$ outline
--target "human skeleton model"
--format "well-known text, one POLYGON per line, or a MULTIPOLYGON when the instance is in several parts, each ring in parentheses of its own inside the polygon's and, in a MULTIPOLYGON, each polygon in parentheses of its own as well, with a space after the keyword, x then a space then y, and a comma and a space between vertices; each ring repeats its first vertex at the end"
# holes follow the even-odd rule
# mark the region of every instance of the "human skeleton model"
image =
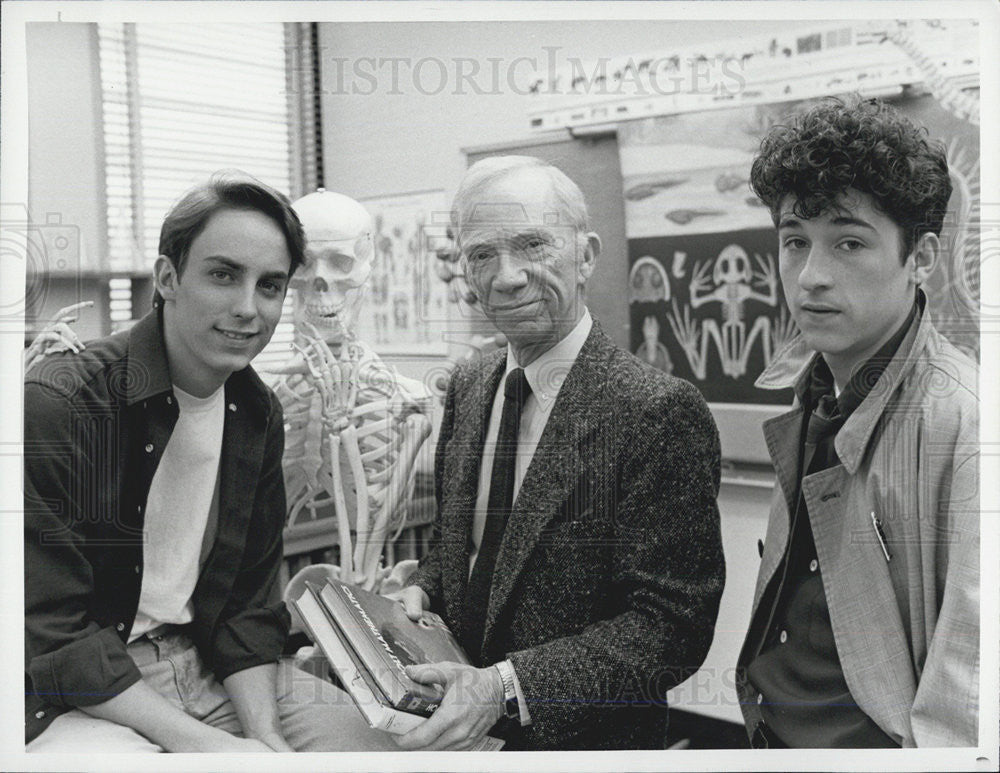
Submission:
MULTIPOLYGON (((278 376, 272 386, 283 407, 285 422, 285 449, 283 463, 290 527, 321 519, 318 510, 333 507, 341 550, 340 579, 373 590, 389 571, 379 569, 384 545, 397 537, 404 524, 405 504, 412 489, 414 463, 419 450, 431 432, 432 395, 419 382, 404 378, 356 338, 355 327, 372 265, 373 250, 371 221, 368 212, 352 198, 322 190, 301 198, 293 205, 303 225, 307 240, 307 263, 293 279, 296 354, 285 364, 264 372, 278 376)), ((26 371, 50 353, 83 348, 70 326, 86 303, 61 309, 25 352, 26 371)))
POLYGON ((431 431, 431 395, 419 382, 405 379, 356 338, 356 324, 374 255, 370 215, 361 205, 346 196, 321 190, 293 203, 307 236, 307 264, 293 279, 296 354, 282 366, 266 371, 280 376, 272 386, 282 404, 286 423, 284 467, 290 527, 318 519, 318 510, 333 507, 341 548, 340 579, 373 590, 381 579, 380 560, 385 543, 396 538, 402 528, 416 456, 431 431))

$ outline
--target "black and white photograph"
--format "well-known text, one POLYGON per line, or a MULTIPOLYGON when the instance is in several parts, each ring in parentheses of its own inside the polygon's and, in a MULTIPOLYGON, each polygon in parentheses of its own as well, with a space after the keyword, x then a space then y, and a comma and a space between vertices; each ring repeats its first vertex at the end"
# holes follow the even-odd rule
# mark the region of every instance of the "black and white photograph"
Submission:
POLYGON ((991 2, 722 2, 226 2, 5 2, 2 17, 0 202, 0 452, 3 595, 0 767, 13 770, 348 770, 352 771, 995 770, 1000 763, 1000 519, 1000 357, 1000 155, 1000 10, 991 2), (450 659, 416 657, 370 619, 351 591, 449 640, 450 659))

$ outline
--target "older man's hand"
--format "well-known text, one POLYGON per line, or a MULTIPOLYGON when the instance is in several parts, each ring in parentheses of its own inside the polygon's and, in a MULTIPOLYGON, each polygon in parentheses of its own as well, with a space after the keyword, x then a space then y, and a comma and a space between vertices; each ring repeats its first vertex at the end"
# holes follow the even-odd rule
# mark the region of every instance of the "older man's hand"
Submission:
POLYGON ((492 667, 479 669, 469 665, 450 662, 408 666, 407 673, 413 680, 425 684, 441 684, 445 690, 445 695, 439 707, 427 721, 408 733, 393 738, 402 749, 434 751, 460 751, 469 749, 482 738, 503 714, 503 683, 497 670, 492 667))

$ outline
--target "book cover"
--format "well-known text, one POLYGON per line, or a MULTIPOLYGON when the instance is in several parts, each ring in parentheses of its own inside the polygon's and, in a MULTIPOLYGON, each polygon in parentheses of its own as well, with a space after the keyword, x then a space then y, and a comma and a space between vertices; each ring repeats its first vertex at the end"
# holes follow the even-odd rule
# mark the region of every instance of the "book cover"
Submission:
POLYGON ((352 656, 344 641, 339 638, 335 626, 331 621, 314 587, 308 587, 299 599, 292 601, 306 625, 313 640, 319 647, 340 679, 356 707, 371 727, 396 734, 405 733, 419 726, 426 718, 416 714, 391 708, 386 703, 385 697, 374 692, 369 680, 352 656))
MULTIPOLYGON (((319 588, 307 582, 307 588, 300 598, 292 602, 306 626, 313 640, 319 647, 338 676, 359 711, 371 727, 395 734, 403 734, 419 727, 427 718, 411 712, 396 709, 387 704, 387 700, 350 647, 321 598, 319 588)), ((485 735, 471 751, 497 751, 505 744, 503 740, 485 735)))
POLYGON ((394 707, 427 715, 435 709, 444 695, 439 685, 423 685, 412 680, 405 674, 405 666, 446 661, 469 664, 469 660, 455 638, 439 616, 427 611, 418 622, 410 621, 399 602, 331 579, 320 591, 320 597, 352 647, 394 707))

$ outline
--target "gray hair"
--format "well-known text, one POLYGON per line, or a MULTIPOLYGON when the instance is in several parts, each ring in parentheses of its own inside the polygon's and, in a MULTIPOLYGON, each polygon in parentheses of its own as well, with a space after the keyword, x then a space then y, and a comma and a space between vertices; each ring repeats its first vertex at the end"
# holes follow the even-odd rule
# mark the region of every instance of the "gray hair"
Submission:
POLYGON ((578 186, 563 172, 552 164, 535 157, 514 155, 483 158, 471 166, 463 178, 455 195, 451 212, 451 223, 456 238, 460 240, 461 229, 473 218, 476 206, 482 203, 485 191, 494 183, 508 176, 526 169, 536 169, 548 178, 553 193, 562 206, 572 225, 582 232, 590 231, 590 221, 584 197, 578 186))

